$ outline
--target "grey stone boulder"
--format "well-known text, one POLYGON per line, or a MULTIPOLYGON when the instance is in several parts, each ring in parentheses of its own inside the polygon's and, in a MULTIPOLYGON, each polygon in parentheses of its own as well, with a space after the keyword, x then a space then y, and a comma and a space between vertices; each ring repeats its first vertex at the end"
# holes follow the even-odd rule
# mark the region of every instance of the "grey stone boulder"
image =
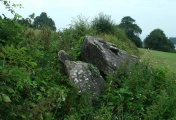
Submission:
POLYGON ((136 61, 137 57, 129 54, 125 51, 122 50, 118 48, 117 47, 116 45, 106 41, 100 38, 96 38, 91 36, 88 36, 84 38, 81 57, 84 62, 87 62, 92 64, 98 68, 104 75, 106 75, 114 71, 120 67, 122 65, 126 63, 127 63, 130 65, 136 61))
POLYGON ((58 55, 60 62, 64 63, 66 59, 67 60, 72 61, 74 60, 63 50, 60 50, 58 54, 58 55))
POLYGON ((90 91, 91 94, 94 94, 99 95, 102 90, 103 90, 104 86, 104 82, 105 82, 101 75, 99 73, 98 69, 96 69, 93 65, 83 62, 76 62, 71 59, 67 54, 65 51, 61 50, 60 52, 59 50, 58 56, 59 60, 63 65, 66 73, 69 77, 70 81, 77 87, 78 91, 79 94, 83 93, 87 91, 90 91))

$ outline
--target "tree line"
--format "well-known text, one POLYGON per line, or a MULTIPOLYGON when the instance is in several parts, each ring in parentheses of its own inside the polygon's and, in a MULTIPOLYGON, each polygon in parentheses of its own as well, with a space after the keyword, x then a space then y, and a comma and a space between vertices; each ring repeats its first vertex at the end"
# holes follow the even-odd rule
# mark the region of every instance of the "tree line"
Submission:
POLYGON ((17 22, 23 25, 28 25, 30 27, 40 29, 43 27, 49 27, 51 30, 56 31, 56 28, 55 23, 52 18, 51 18, 46 14, 48 13, 42 12, 40 15, 35 17, 35 14, 34 13, 28 17, 35 19, 32 21, 34 22, 29 21, 32 19, 27 18, 26 19, 24 18, 16 20, 19 21, 17 22))
MULTIPOLYGON (((144 47, 144 48, 168 52, 175 52, 174 45, 166 36, 163 30, 158 28, 153 30, 144 40, 144 44, 142 41, 139 36, 142 32, 142 29, 137 25, 135 20, 129 16, 127 16, 123 17, 120 24, 118 25, 114 23, 111 19, 111 17, 102 13, 100 13, 97 17, 96 16, 92 22, 92 26, 98 30, 96 31, 100 33, 113 34, 115 27, 119 27, 118 28, 123 30, 128 38, 138 47, 144 47)), ((28 19, 22 19, 18 20, 19 23, 24 24, 29 24, 30 27, 34 27, 35 28, 40 29, 44 26, 48 26, 49 27, 53 30, 55 31, 56 29, 55 23, 52 19, 47 16, 47 13, 43 12, 40 15, 35 17, 33 22, 31 25, 28 19)))
MULTIPOLYGON (((129 16, 127 16, 123 17, 120 24, 118 25, 114 23, 111 19, 111 16, 100 13, 99 15, 92 20, 92 26, 95 30, 96 28, 97 33, 99 32, 107 34, 113 34, 115 31, 115 29, 120 29, 124 31, 126 35, 136 46, 141 48, 142 47, 151 49, 156 50, 168 52, 175 52, 175 50, 174 43, 168 38, 166 36, 163 30, 158 28, 153 30, 144 40, 144 42, 143 43, 139 36, 142 32, 142 29, 137 25, 135 20, 129 16)), ((14 11, 13 6, 10 6, 10 1, 2 0, 1 0, 8 10, 9 11, 12 13, 20 24, 28 26, 28 27, 40 29, 45 26, 45 27, 49 27, 51 30, 56 31, 57 28, 56 27, 54 20, 48 16, 46 12, 42 12, 40 15, 35 17, 35 14, 29 15, 29 18, 24 19, 26 18, 17 19, 19 15, 14 11), (33 19, 33 22, 30 20, 33 19)), ((16 7, 21 7, 21 4, 15 4, 16 7)), ((4 19, 1 17, 0 15, 0 19, 4 19)), ((7 18, 4 16, 3 14, 4 18, 7 18)))

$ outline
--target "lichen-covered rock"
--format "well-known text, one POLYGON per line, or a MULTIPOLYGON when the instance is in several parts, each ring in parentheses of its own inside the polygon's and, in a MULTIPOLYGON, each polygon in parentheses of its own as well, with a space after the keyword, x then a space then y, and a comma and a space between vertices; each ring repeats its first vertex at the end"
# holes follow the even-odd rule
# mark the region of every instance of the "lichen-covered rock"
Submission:
POLYGON ((59 60, 63 63, 66 61, 64 60, 68 60, 72 61, 73 60, 64 50, 60 50, 58 54, 59 60))
POLYGON ((72 61, 68 55, 67 55, 65 51, 61 50, 63 51, 59 51, 58 56, 58 57, 62 64, 64 64, 64 68, 71 81, 78 89, 78 93, 84 93, 86 91, 90 91, 92 93, 99 95, 104 86, 104 80, 100 74, 99 73, 98 69, 97 69, 90 64, 82 62, 78 62, 72 61))
POLYGON ((118 49, 116 45, 108 42, 102 39, 93 37, 91 36, 87 36, 89 37, 85 37, 84 40, 81 55, 83 61, 86 62, 91 63, 95 66, 106 75, 112 72, 121 66, 122 64, 127 63, 130 65, 132 63, 137 59, 137 57, 129 55, 127 52, 122 50, 118 49))

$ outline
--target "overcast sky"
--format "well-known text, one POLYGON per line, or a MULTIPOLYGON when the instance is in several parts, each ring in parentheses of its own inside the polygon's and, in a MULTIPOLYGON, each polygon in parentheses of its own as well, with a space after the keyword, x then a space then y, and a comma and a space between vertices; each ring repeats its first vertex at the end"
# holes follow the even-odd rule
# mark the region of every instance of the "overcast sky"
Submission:
MULTIPOLYGON (((50 16, 55 22, 57 29, 61 29, 67 27, 71 22, 71 20, 79 15, 83 15, 84 16, 90 20, 96 16, 101 12, 105 14, 110 15, 112 19, 115 23, 119 24, 121 20, 124 16, 130 16, 134 19, 136 20, 136 24, 142 29, 142 34, 139 36, 143 39, 153 30, 157 28, 159 28, 163 30, 167 37, 176 37, 176 4, 176 0, 9 0, 13 3, 20 3, 25 8, 21 9, 16 9, 17 12, 25 18, 30 14, 35 13, 36 16, 39 16, 41 12, 46 12, 48 16, 50 16)), ((1 2, 0 5, 0 14, 5 13, 5 15, 10 17, 10 13, 6 10, 5 9, 1 2)))

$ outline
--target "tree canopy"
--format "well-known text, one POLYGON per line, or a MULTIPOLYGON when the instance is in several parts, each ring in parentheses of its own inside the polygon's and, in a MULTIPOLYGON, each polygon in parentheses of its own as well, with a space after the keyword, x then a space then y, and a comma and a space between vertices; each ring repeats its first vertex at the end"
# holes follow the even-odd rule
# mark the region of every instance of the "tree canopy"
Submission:
POLYGON ((55 23, 52 19, 47 16, 47 13, 43 12, 40 14, 40 16, 35 17, 34 20, 33 25, 34 27, 39 29, 43 27, 43 26, 47 26, 51 28, 51 29, 55 31, 56 30, 55 23))
POLYGON ((136 24, 134 19, 129 16, 125 16, 127 17, 122 18, 121 23, 120 22, 119 26, 123 31, 124 29, 124 31, 129 39, 133 41, 131 42, 134 42, 135 43, 137 47, 142 47, 142 42, 140 38, 139 39, 139 34, 143 33, 142 32, 142 29, 136 24))
POLYGON ((145 38, 144 42, 145 46, 145 48, 148 48, 161 51, 169 52, 173 52, 174 50, 174 44, 168 39, 164 33, 164 31, 160 29, 155 29, 145 38))

